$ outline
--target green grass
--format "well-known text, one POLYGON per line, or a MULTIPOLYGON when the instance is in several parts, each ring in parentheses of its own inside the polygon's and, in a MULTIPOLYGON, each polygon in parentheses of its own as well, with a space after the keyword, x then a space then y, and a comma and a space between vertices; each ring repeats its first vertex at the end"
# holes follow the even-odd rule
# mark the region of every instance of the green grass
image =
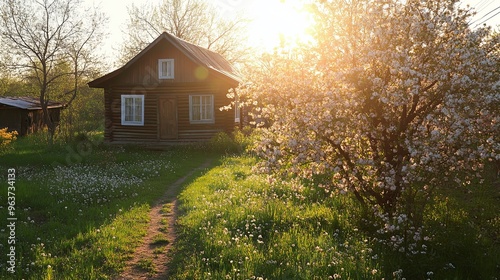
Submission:
POLYGON ((437 252, 434 261, 436 279, 448 278, 463 279, 500 279, 500 182, 492 165, 488 165, 484 183, 473 182, 470 186, 461 188, 451 187, 444 190, 436 197, 428 214, 427 221, 429 230, 435 237, 431 243, 437 252), (450 269, 450 264, 457 269, 450 269))
POLYGON ((157 273, 155 264, 154 264, 152 259, 141 259, 137 265, 141 270, 148 272, 148 275, 151 276, 157 273))
POLYGON ((158 246, 153 249, 153 253, 155 258, 160 254, 164 254, 166 251, 166 246, 158 246))
MULTIPOLYGON (((439 191, 429 205, 424 219, 425 249, 414 255, 394 251, 381 243, 379 237, 363 227, 363 212, 350 196, 331 197, 323 189, 313 186, 304 186, 295 181, 279 182, 251 171, 256 159, 247 156, 225 158, 209 171, 197 171, 180 195, 179 237, 174 244, 170 279, 455 279, 498 279, 500 272, 500 186, 494 167, 487 171, 484 184, 474 183, 467 188, 446 187, 439 191)), ((16 274, 8 274, 6 253, 0 254, 0 279, 114 279, 123 268, 144 235, 149 221, 148 213, 153 202, 166 191, 165 187, 210 158, 219 158, 205 149, 184 147, 160 151, 145 150, 138 147, 113 147, 100 145, 101 134, 69 144, 57 143, 47 149, 43 141, 34 137, 18 139, 9 152, 0 155, 0 185, 5 186, 0 193, 0 220, 7 222, 7 169, 16 168, 15 212, 16 222, 16 274)), ((152 242, 157 245, 153 254, 162 253, 168 241, 161 233, 152 242)), ((152 275, 157 272, 151 259, 143 259, 137 266, 152 275)), ((0 232, 1 252, 7 252, 9 230, 5 227, 0 232)), ((171 204, 167 202, 162 209, 162 214, 169 214, 171 204)), ((164 232, 168 223, 163 219, 164 232)))
POLYGON ((172 205, 172 203, 168 203, 164 204, 161 210, 161 213, 166 215, 171 213, 172 205))
POLYGON ((172 279, 254 279, 261 277, 265 279, 326 279, 330 276, 346 279, 380 279, 380 270, 368 242, 352 223, 350 217, 356 213, 356 207, 347 201, 337 201, 329 200, 324 203, 308 203, 307 195, 317 196, 325 192, 320 189, 302 189, 299 185, 292 183, 283 184, 279 183, 269 184, 265 176, 256 175, 250 170, 255 161, 249 158, 228 158, 223 163, 189 185, 180 196, 183 215, 179 221, 181 233, 175 246, 178 258, 174 261, 176 269, 172 279))
POLYGON ((170 242, 167 237, 163 234, 158 234, 153 237, 153 239, 151 245, 156 246, 162 245, 166 245, 170 243, 170 242))
MULTIPOLYGON (((56 143, 49 148, 40 140, 35 137, 18 139, 10 152, 0 155, 1 185, 5 185, 7 181, 7 169, 16 168, 15 198, 16 235, 16 274, 11 274, 6 271, 7 254, 0 255, 0 279, 111 279, 120 272, 145 233, 149 219, 148 213, 153 202, 166 191, 166 187, 208 159, 217 155, 192 147, 182 147, 161 151, 145 150, 139 147, 123 147, 103 146, 97 139, 92 140, 86 139, 69 144, 56 143)), ((5 229, 0 232, 0 242, 4 250, 7 246, 9 231, 5 229)), ((0 194, 0 205, 5 206, 7 201, 6 186, 0 194)), ((0 212, 0 219, 7 222, 7 210, 4 206, 0 212)))
POLYGON ((295 182, 272 182, 264 175, 256 175, 252 170, 255 160, 248 157, 225 158, 221 164, 187 186, 180 196, 182 216, 179 221, 181 231, 176 243, 172 279, 403 279, 496 279, 500 274, 500 193, 494 172, 489 172, 490 176, 483 185, 474 184, 469 191, 461 189, 449 189, 438 194, 435 201, 430 204, 424 223, 424 234, 429 237, 425 242, 426 249, 419 248, 417 253, 401 253, 381 244, 376 234, 361 229, 363 213, 349 196, 329 197, 322 189, 315 187, 304 187, 295 182))

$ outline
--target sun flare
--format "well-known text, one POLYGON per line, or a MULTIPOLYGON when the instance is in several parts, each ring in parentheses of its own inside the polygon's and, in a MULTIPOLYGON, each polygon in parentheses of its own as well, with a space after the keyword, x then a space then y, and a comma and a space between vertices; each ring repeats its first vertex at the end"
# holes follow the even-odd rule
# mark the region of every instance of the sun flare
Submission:
POLYGON ((250 30, 250 37, 251 43, 263 47, 263 51, 271 51, 277 47, 292 47, 298 42, 307 42, 311 38, 309 30, 313 22, 311 17, 304 7, 305 3, 301 0, 262 0, 260 1, 255 1, 251 11, 254 21, 250 30))

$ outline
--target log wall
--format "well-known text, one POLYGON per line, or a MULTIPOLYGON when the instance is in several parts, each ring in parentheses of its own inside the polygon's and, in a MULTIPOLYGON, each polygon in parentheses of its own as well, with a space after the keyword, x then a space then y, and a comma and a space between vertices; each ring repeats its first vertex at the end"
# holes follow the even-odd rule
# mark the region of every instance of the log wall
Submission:
POLYGON ((105 134, 105 140, 111 142, 181 142, 204 141, 209 140, 219 131, 231 132, 235 126, 234 121, 234 110, 218 110, 232 101, 225 96, 229 87, 222 84, 215 85, 212 83, 203 83, 175 84, 173 83, 168 86, 149 88, 129 87, 123 86, 105 90, 106 119, 105 134), (191 124, 189 118, 189 94, 214 94, 214 112, 215 122, 212 124, 191 124), (176 97, 177 105, 178 135, 177 139, 165 140, 160 139, 160 127, 159 98, 166 97, 176 97), (142 94, 145 96, 144 103, 144 126, 125 126, 121 125, 121 94, 142 94))

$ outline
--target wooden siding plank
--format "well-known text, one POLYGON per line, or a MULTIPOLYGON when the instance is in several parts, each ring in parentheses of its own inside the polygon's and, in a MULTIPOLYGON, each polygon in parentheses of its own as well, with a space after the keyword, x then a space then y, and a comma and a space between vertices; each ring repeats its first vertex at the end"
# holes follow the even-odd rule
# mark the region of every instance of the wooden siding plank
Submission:
POLYGON ((211 91, 215 88, 213 84, 197 84, 192 87, 186 87, 186 83, 181 86, 160 87, 141 91, 145 94, 144 115, 144 126, 121 126, 121 94, 137 94, 138 91, 133 88, 125 86, 118 87, 106 91, 105 105, 109 108, 106 112, 107 122, 112 124, 106 132, 104 136, 113 141, 135 141, 139 142, 146 139, 161 141, 159 135, 159 119, 158 102, 159 98, 170 96, 177 98, 178 118, 178 140, 181 141, 205 141, 210 139, 217 133, 221 131, 231 132, 234 127, 234 110, 220 111, 219 108, 230 103, 230 99, 226 97, 227 90, 221 90, 219 84, 216 91, 211 91), (214 94, 214 108, 215 124, 191 124, 189 120, 189 94, 214 94))

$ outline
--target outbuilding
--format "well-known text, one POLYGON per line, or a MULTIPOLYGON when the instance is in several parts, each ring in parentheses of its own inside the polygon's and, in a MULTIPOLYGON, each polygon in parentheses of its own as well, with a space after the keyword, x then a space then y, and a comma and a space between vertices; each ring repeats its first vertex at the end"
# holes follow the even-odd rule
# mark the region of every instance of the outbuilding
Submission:
MULTIPOLYGON (((9 132, 13 131, 17 131, 18 135, 22 136, 36 132, 43 129, 45 125, 43 118, 43 110, 39 99, 28 97, 0 97, 0 128, 4 128, 7 127, 9 132)), ((60 121, 60 115, 61 109, 65 107, 65 105, 61 103, 49 101, 47 105, 48 110, 51 121, 57 126, 60 121)))
POLYGON ((165 32, 122 67, 89 83, 90 88, 104 88, 105 112, 105 141, 115 143, 161 143, 206 141, 220 131, 230 132, 239 124, 238 110, 220 110, 221 107, 229 105, 233 100, 227 97, 228 89, 237 87, 240 80, 231 64, 219 54, 185 41, 165 32))

